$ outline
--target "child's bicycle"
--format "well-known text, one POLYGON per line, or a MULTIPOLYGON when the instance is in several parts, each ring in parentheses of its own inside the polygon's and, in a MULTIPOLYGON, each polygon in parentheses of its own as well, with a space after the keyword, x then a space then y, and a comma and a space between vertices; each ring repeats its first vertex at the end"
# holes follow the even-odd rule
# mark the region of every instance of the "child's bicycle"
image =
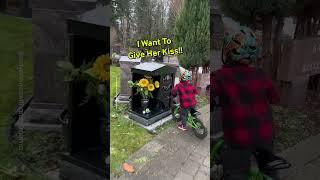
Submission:
MULTIPOLYGON (((207 135, 208 132, 207 129, 201 121, 201 120, 197 118, 197 114, 198 116, 200 113, 196 111, 197 112, 189 112, 188 115, 186 122, 187 126, 191 127, 196 137, 201 138, 199 139, 204 139, 207 135)), ((173 106, 172 113, 173 119, 177 122, 179 121, 180 117, 180 104, 178 103, 174 103, 173 106)))
MULTIPOLYGON (((248 180, 272 180, 275 178, 272 178, 263 173, 262 172, 262 171, 267 172, 272 172, 272 174, 276 174, 277 170, 286 169, 290 168, 292 166, 289 162, 282 158, 275 155, 271 152, 266 151, 262 153, 262 150, 259 150, 261 155, 262 154, 267 154, 268 156, 267 164, 260 165, 264 167, 252 168, 251 169, 248 175, 248 180)), ((223 134, 221 134, 217 137, 212 136, 210 142, 211 146, 210 151, 210 161, 211 173, 210 173, 213 178, 213 179, 222 180, 223 173, 222 160, 222 155, 225 150, 225 144, 223 136, 223 134)), ((219 99, 217 98, 210 104, 214 106, 213 110, 213 114, 217 114, 217 108, 222 106, 219 103, 219 99)), ((256 156, 256 157, 259 156, 259 152, 257 151, 252 154, 256 156)), ((215 121, 216 116, 213 116, 213 121, 215 121)))
MULTIPOLYGON (((222 180, 223 169, 222 166, 222 154, 224 150, 224 142, 223 138, 221 138, 214 144, 212 149, 211 150, 210 158, 211 163, 211 167, 214 167, 214 172, 211 172, 215 179, 222 180)), ((270 172, 274 172, 278 170, 290 168, 291 164, 284 159, 275 155, 272 156, 274 160, 267 164, 264 168, 264 170, 270 172)), ((259 170, 257 169, 251 169, 248 176, 248 180, 273 180, 273 178, 266 175, 259 170)))

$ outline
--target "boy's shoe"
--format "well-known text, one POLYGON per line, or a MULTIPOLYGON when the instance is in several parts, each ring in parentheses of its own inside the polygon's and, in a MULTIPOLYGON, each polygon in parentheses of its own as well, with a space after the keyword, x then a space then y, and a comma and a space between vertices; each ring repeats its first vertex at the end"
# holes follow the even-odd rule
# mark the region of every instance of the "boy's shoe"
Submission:
POLYGON ((180 130, 184 131, 188 130, 185 128, 187 127, 182 124, 179 124, 178 127, 180 130))

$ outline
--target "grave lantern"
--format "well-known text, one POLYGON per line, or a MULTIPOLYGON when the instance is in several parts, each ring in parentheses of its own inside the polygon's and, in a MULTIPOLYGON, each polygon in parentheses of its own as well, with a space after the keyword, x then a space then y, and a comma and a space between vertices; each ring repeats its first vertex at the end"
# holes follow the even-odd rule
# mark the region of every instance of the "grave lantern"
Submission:
MULTIPOLYGON (((76 180, 80 179, 85 180, 92 180, 90 179, 102 180, 107 179, 109 166, 107 155, 109 154, 109 132, 107 132, 109 123, 109 106, 106 110, 102 110, 101 106, 96 100, 90 99, 85 105, 79 106, 86 95, 86 81, 77 81, 72 82, 69 86, 68 110, 70 115, 69 119, 64 125, 64 130, 67 146, 67 152, 62 155, 62 160, 60 168, 60 179, 76 180)), ((110 37, 109 32, 110 32, 108 23, 110 10, 108 6, 97 6, 96 8, 81 15, 76 19, 69 19, 67 23, 69 39, 69 56, 70 60, 77 69, 84 63, 89 63, 102 54, 108 54, 110 51, 109 41, 110 37)), ((102 85, 107 93, 107 99, 109 102, 109 81, 102 85)))
POLYGON ((143 125, 148 126, 171 114, 171 107, 172 103, 171 91, 174 85, 176 69, 177 68, 153 62, 146 62, 135 66, 131 69, 132 75, 132 81, 136 82, 143 78, 147 76, 151 77, 154 82, 158 81, 160 85, 159 88, 154 88, 156 89, 152 92, 153 98, 148 98, 148 102, 144 102, 142 96, 138 93, 136 88, 132 88, 131 109, 129 113, 129 117, 134 120, 142 124, 143 125), (151 112, 145 112, 145 107, 147 107, 151 112))

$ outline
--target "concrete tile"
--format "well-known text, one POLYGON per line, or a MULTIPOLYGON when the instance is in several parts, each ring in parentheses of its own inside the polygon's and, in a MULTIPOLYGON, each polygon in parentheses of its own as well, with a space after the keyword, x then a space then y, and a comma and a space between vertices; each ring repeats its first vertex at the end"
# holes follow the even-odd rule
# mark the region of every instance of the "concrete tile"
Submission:
POLYGON ((184 172, 190 175, 194 176, 197 172, 199 169, 201 165, 201 164, 191 161, 187 161, 189 162, 186 162, 184 166, 182 168, 182 172, 184 172))
POLYGON ((198 171, 196 175, 195 175, 193 179, 196 180, 210 180, 210 176, 209 175, 202 172, 198 171))
POLYGON ((181 172, 173 179, 176 180, 193 180, 193 176, 190 175, 182 172, 181 172))
POLYGON ((208 155, 203 162, 203 165, 207 167, 210 167, 210 158, 208 155))

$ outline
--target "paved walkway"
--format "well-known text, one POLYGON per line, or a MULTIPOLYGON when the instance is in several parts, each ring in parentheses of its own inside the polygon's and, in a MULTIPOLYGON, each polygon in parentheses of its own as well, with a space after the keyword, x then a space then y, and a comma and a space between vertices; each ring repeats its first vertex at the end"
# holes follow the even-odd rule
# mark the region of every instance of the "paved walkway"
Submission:
MULTIPOLYGON (((210 145, 209 132, 207 137, 205 139, 201 140, 196 137, 190 129, 187 131, 183 132, 174 127, 170 127, 152 140, 152 141, 141 148, 141 149, 131 156, 127 162, 133 165, 135 169, 135 173, 131 174, 126 173, 118 178, 112 178, 110 179, 127 180, 180 180, 210 180, 210 161, 209 157, 210 145)), ((209 131, 209 111, 209 104, 200 110, 201 114, 199 117, 205 124, 209 131)))
POLYGON ((281 157, 282 156, 292 163, 292 167, 290 169, 286 170, 282 170, 280 174, 281 175, 281 179, 286 180, 320 180, 320 134, 318 135, 310 138, 300 143, 293 147, 288 149, 281 153, 281 157))

